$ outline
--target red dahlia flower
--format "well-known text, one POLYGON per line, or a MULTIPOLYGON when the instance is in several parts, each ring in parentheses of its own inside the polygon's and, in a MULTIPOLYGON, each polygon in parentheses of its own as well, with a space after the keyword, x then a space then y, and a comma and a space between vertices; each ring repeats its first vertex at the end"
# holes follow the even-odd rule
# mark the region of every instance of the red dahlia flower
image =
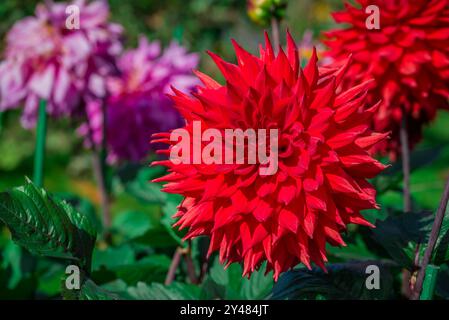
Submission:
MULTIPOLYGON (((193 121, 200 121, 202 130, 213 127, 221 132, 227 128, 256 129, 278 128, 279 132, 279 170, 272 176, 260 176, 258 164, 175 164, 169 160, 155 162, 169 168, 170 174, 154 181, 168 182, 162 190, 185 196, 175 217, 180 218, 175 225, 188 230, 185 239, 206 235, 211 237, 209 255, 217 250, 222 263, 244 262, 244 275, 249 275, 267 259, 267 272, 274 269, 274 278, 301 262, 309 268, 312 262, 323 268, 326 261, 325 242, 335 245, 346 245, 340 235, 350 223, 371 226, 359 212, 364 209, 377 208, 374 188, 365 180, 378 174, 385 166, 374 159, 367 152, 374 144, 384 139, 386 134, 371 133, 368 122, 377 111, 378 105, 365 109, 366 92, 370 82, 366 82, 342 92, 337 90, 348 66, 337 69, 318 69, 316 51, 305 68, 301 69, 296 45, 288 33, 287 55, 280 47, 277 57, 266 35, 266 47, 261 49, 260 57, 253 56, 233 41, 239 65, 227 63, 214 54, 210 54, 226 79, 226 85, 221 85, 202 73, 196 73, 205 86, 197 87, 192 97, 176 90, 173 99, 178 109, 186 120, 185 130, 192 132, 193 121)), ((168 133, 156 134, 156 141, 175 145, 168 133)))
POLYGON ((326 34, 330 39, 327 43, 330 48, 329 55, 337 60, 344 60, 352 53, 354 61, 349 68, 344 81, 347 88, 358 82, 371 78, 375 79, 375 88, 369 92, 368 101, 373 102, 382 99, 383 101, 378 112, 374 118, 373 125, 374 130, 383 131, 392 131, 392 139, 376 147, 377 151, 386 152, 393 158, 400 152, 399 132, 404 111, 407 121, 410 142, 411 146, 421 139, 423 125, 434 119, 438 108, 449 109, 449 0, 444 0, 356 0, 361 5, 357 8, 347 4, 344 12, 333 13, 337 23, 346 23, 350 25, 346 29, 331 31, 326 34), (366 21, 370 14, 365 12, 368 5, 377 5, 380 13, 380 29, 369 30, 366 25, 366 21))

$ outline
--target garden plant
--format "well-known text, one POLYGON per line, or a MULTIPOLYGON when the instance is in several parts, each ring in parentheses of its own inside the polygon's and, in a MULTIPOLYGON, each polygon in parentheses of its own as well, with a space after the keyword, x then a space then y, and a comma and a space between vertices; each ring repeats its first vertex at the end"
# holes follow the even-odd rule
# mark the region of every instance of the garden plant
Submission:
POLYGON ((0 299, 85 300, 449 300, 449 0, 263 0, 121 1, 117 0, 29 1, 2 0, 0 7, 0 299))

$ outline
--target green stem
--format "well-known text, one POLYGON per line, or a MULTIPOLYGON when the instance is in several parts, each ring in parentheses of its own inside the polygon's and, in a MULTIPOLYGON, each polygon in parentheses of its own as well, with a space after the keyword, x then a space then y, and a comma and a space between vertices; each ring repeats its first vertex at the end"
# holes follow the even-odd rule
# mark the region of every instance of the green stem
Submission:
POLYGON ((108 236, 107 232, 111 226, 112 220, 111 216, 110 207, 109 189, 106 176, 106 165, 104 160, 103 151, 93 150, 93 169, 95 177, 99 190, 103 220, 103 224, 106 230, 106 237, 108 236))
POLYGON ((413 299, 416 300, 420 299, 424 283, 426 273, 431 262, 433 251, 436 245, 439 236, 449 200, 449 179, 448 177, 445 187, 440 203, 439 207, 436 213, 429 239, 420 267, 414 289, 413 299))
POLYGON ((34 184, 38 187, 43 187, 44 165, 45 155, 46 137, 47 127, 46 104, 46 100, 40 100, 39 104, 38 119, 36 135, 36 141, 34 163, 34 184))
POLYGON ((182 25, 178 25, 174 30, 173 34, 173 38, 175 39, 181 44, 183 39, 184 29, 182 25))
POLYGON ((107 153, 107 121, 106 98, 102 105, 103 127, 102 138, 102 142, 99 157, 100 155, 101 180, 102 205, 103 209, 104 221, 106 228, 111 228, 112 220, 110 204, 111 200, 110 196, 111 192, 111 181, 109 177, 108 171, 107 158, 108 154, 107 153))
POLYGON ((0 112, 0 135, 1 133, 3 128, 4 112, 0 112))
POLYGON ((109 231, 112 221, 110 206, 110 200, 111 182, 108 178, 108 169, 106 161, 107 155, 107 126, 106 107, 104 102, 102 108, 102 117, 103 123, 102 140, 99 146, 95 145, 94 137, 91 126, 90 127, 89 117, 86 110, 86 122, 88 126, 88 138, 92 147, 93 157, 93 171, 100 196, 102 215, 103 225, 106 231, 104 234, 105 239, 109 241, 110 235, 109 231))
POLYGON ((425 272, 425 276, 422 290, 420 298, 420 300, 432 300, 434 294, 439 268, 438 266, 433 265, 429 264, 431 265, 428 265, 425 272))

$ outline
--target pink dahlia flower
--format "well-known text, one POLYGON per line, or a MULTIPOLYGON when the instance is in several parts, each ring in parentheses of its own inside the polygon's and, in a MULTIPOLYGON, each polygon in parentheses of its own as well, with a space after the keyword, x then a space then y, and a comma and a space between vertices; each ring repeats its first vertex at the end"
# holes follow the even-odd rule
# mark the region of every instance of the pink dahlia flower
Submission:
MULTIPOLYGON (((124 160, 139 161, 147 155, 151 146, 149 140, 153 133, 169 130, 180 126, 183 122, 172 102, 165 94, 171 93, 171 84, 182 91, 189 91, 198 83, 196 78, 192 74, 192 70, 198 66, 199 56, 193 53, 188 53, 186 49, 173 41, 163 52, 159 42, 148 42, 146 38, 141 37, 138 48, 130 50, 124 53, 117 63, 120 75, 109 78, 107 82, 108 93, 107 106, 107 142, 110 162, 124 160)), ((80 128, 80 133, 85 136, 90 130, 95 144, 100 144, 102 137, 103 127, 100 103, 92 103, 88 108, 90 129, 87 123, 80 128)))
POLYGON ((81 108, 88 99, 103 98, 105 94, 105 82, 104 77, 114 71, 114 57, 120 53, 122 48, 120 39, 123 27, 108 22, 109 9, 106 1, 100 0, 89 2, 82 0, 76 0, 70 3, 49 1, 36 7, 35 16, 27 17, 17 22, 7 34, 4 58, 0 65, 0 111, 24 106, 22 121, 23 126, 27 128, 33 127, 36 121, 39 100, 44 98, 47 102, 47 113, 53 117, 69 116, 82 112, 81 108), (69 5, 77 6, 79 10, 79 28, 73 28, 67 23, 72 16, 66 11, 69 5))

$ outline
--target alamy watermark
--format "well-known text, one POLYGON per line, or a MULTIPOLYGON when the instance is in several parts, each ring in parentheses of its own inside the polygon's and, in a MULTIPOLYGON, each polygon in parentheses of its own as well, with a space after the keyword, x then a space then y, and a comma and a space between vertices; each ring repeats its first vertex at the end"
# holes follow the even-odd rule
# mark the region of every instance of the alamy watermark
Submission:
POLYGON ((368 265, 365 270, 365 273, 369 275, 366 279, 365 281, 365 285, 368 290, 379 290, 380 288, 380 268, 376 265, 368 265))
POLYGON ((75 265, 70 265, 66 267, 65 274, 68 276, 65 280, 65 285, 66 289, 71 290, 80 290, 81 282, 81 276, 79 267, 75 265))
POLYGON ((80 8, 76 5, 69 5, 68 7, 67 5, 65 12, 67 16, 66 18, 65 25, 68 30, 79 30, 80 28, 80 8))
POLYGON ((365 21, 366 28, 369 30, 379 30, 380 28, 380 10, 378 6, 374 5, 370 5, 365 8, 365 13, 369 15, 368 16, 365 21))

